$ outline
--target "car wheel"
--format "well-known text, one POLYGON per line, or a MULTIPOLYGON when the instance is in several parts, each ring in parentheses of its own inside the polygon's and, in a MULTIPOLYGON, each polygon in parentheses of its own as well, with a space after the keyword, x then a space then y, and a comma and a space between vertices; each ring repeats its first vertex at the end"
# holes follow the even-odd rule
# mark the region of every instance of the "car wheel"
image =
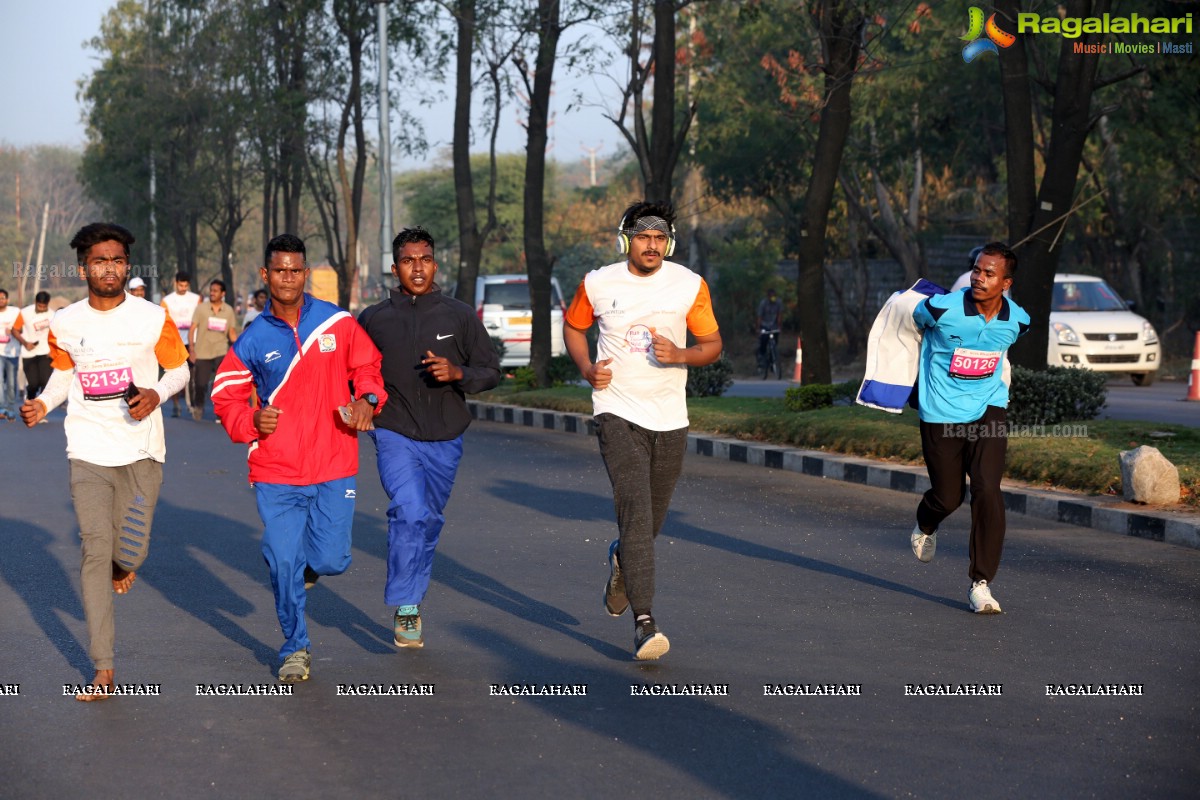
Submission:
POLYGON ((1145 373, 1131 373, 1131 378, 1134 385, 1141 387, 1147 387, 1152 385, 1154 381, 1155 372, 1147 372, 1145 373))

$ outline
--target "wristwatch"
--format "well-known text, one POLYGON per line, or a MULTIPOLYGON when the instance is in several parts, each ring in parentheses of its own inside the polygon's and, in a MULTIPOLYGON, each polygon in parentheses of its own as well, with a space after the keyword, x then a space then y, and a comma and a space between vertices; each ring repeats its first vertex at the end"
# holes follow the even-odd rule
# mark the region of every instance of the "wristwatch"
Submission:
POLYGON ((364 399, 371 405, 373 409, 377 408, 378 404, 378 398, 376 394, 372 393, 368 393, 361 395, 360 399, 364 399))

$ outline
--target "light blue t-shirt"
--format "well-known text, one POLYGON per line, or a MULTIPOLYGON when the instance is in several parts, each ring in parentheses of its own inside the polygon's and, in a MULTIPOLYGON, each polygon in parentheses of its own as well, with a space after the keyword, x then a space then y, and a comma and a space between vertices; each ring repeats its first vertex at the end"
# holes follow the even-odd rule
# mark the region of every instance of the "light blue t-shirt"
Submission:
POLYGON ((1009 299, 1003 297, 998 315, 988 323, 978 310, 969 289, 930 297, 914 307, 913 318, 916 326, 924 331, 921 348, 918 384, 919 414, 922 422, 943 423, 970 423, 982 418, 988 405, 1007 408, 1009 396, 1008 387, 1002 380, 1003 360, 1008 348, 1029 329, 1030 318, 1027 312, 1009 299))

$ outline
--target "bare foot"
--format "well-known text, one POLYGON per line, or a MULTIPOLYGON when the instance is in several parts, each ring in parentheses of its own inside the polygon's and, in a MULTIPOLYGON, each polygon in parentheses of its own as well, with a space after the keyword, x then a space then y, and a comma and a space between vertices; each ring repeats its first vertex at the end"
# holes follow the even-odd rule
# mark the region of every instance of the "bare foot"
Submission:
POLYGON ((107 699, 114 686, 114 670, 97 670, 92 682, 84 688, 84 692, 76 694, 76 701, 89 702, 107 699))
POLYGON ((125 570, 114 562, 112 566, 112 582, 114 591, 118 594, 126 594, 131 588, 136 579, 136 572, 125 570))

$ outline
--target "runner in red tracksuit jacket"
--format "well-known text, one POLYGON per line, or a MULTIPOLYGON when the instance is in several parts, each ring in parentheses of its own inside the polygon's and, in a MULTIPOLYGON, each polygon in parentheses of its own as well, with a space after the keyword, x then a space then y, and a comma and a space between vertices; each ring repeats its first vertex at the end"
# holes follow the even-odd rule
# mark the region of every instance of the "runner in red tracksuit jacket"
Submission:
POLYGON ((260 271, 272 298, 265 311, 241 334, 220 365, 212 393, 213 407, 233 442, 249 442, 249 479, 254 486, 264 529, 262 548, 269 567, 279 621, 285 638, 279 680, 289 683, 308 679, 311 662, 304 612, 307 589, 321 576, 341 574, 349 565, 358 460, 357 431, 371 429, 371 420, 387 399, 380 371, 380 353, 350 313, 302 292, 308 275, 303 241, 287 234, 273 238, 267 248, 267 266, 260 271), (257 389, 259 408, 250 408, 251 389, 257 389), (349 422, 344 422, 339 408, 349 407, 349 422), (358 396, 353 400, 349 382, 358 396))

